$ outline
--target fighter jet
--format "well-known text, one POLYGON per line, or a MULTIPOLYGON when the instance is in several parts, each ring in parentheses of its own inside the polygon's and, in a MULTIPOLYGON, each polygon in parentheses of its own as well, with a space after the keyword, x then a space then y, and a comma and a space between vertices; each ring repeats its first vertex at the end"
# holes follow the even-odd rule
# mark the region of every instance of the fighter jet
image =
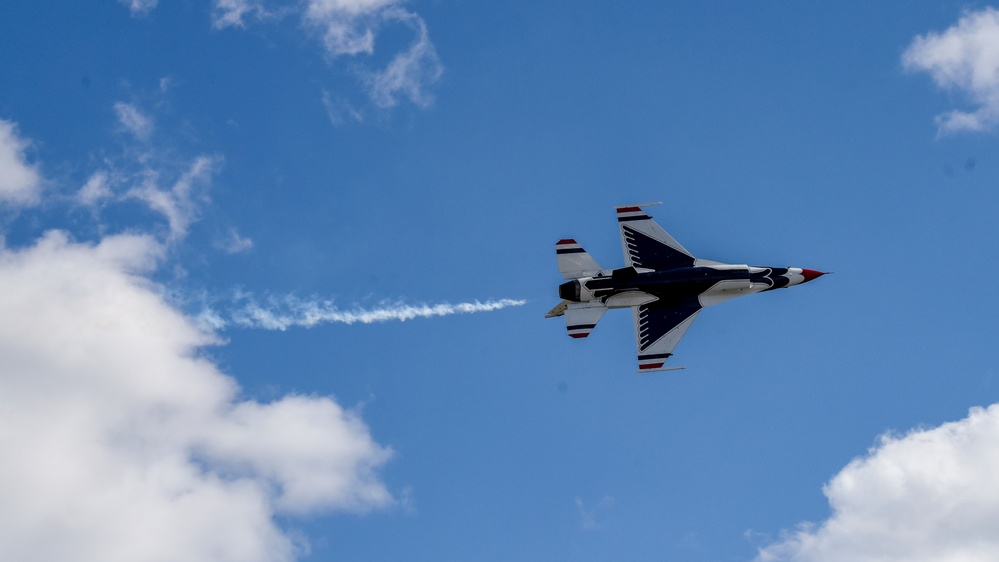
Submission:
POLYGON ((696 258, 656 223, 642 208, 662 203, 645 203, 616 207, 626 267, 617 269, 605 270, 573 239, 560 239, 556 245, 558 268, 567 281, 559 286, 560 304, 547 313, 546 317, 565 316, 568 335, 574 338, 586 338, 609 308, 631 308, 638 356, 638 372, 667 371, 685 367, 664 367, 665 362, 702 309, 740 296, 802 284, 825 274, 816 270, 788 267, 769 267, 729 264, 696 258))

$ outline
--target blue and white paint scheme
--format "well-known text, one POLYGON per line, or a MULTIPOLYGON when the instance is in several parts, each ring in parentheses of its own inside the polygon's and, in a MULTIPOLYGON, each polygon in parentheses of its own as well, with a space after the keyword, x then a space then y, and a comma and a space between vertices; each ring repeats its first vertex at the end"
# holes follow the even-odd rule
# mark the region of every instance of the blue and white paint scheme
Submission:
POLYGON ((567 281, 559 286, 559 295, 563 300, 546 317, 564 316, 568 333, 573 338, 586 338, 609 308, 631 308, 637 347, 639 372, 673 370, 683 367, 664 367, 665 362, 702 309, 736 297, 801 284, 826 274, 815 270, 790 267, 783 268, 728 264, 696 258, 655 222, 642 208, 661 203, 646 203, 616 207, 625 261, 625 268, 605 270, 573 239, 562 239, 556 243, 556 252, 559 271, 567 281))

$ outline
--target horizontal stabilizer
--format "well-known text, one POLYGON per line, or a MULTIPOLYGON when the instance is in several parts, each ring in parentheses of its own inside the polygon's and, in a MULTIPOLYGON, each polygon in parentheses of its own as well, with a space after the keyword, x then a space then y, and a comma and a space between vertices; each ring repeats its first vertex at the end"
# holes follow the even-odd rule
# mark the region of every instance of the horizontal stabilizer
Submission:
POLYGON ((557 242, 556 247, 556 251, 558 263, 558 269, 565 279, 575 279, 597 275, 602 269, 596 261, 573 239, 562 239, 557 242))
POLYGON ((583 338, 587 337, 597 324, 607 310, 605 306, 600 305, 596 306, 589 305, 585 303, 571 303, 567 307, 564 313, 568 335, 574 338, 583 338))

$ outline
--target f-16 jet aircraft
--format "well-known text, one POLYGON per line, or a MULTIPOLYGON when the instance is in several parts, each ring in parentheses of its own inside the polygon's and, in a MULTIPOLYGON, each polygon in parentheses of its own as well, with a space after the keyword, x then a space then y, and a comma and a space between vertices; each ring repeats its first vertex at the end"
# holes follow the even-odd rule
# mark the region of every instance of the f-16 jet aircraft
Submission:
POLYGON ((637 347, 639 372, 674 370, 684 368, 663 366, 702 308, 740 296, 801 284, 826 274, 812 269, 765 267, 723 263, 695 258, 645 213, 642 208, 660 204, 658 202, 616 207, 626 267, 609 271, 604 269, 573 239, 560 239, 556 245, 558 268, 567 281, 559 286, 560 304, 547 313, 546 317, 564 316, 569 337, 586 338, 607 310, 614 308, 631 308, 637 347))

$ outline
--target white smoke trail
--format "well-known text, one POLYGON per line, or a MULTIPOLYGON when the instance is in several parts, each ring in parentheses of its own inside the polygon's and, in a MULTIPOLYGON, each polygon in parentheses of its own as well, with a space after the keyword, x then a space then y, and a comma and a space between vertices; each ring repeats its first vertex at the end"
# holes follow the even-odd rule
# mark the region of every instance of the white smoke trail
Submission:
POLYGON ((291 327, 312 327, 323 323, 362 324, 390 321, 404 321, 414 319, 493 311, 513 306, 525 305, 527 300, 503 299, 452 304, 448 303, 411 305, 400 302, 384 302, 373 308, 354 307, 349 309, 340 309, 330 300, 303 300, 295 297, 269 298, 264 306, 260 304, 252 297, 244 294, 237 297, 239 303, 226 313, 221 314, 213 310, 206 310, 198 316, 200 323, 215 329, 221 329, 231 324, 239 327, 278 330, 285 330, 291 327))

